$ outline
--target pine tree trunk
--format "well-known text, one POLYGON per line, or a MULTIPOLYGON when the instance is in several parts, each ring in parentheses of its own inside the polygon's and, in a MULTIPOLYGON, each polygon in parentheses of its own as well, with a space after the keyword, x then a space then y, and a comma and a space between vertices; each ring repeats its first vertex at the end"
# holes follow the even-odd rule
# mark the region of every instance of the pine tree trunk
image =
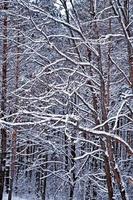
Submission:
POLYGON ((12 199, 13 185, 14 178, 15 172, 15 168, 16 154, 16 139, 17 133, 15 129, 12 135, 12 149, 11 164, 11 170, 10 168, 11 172, 10 177, 11 175, 10 182, 10 187, 9 185, 10 190, 9 188, 8 200, 11 200, 12 199))
MULTIPOLYGON (((4 36, 3 43, 3 57, 2 74, 2 83, 1 100, 1 113, 2 111, 1 117, 5 118, 4 117, 6 113, 6 109, 7 91, 7 69, 8 61, 7 63, 8 49, 8 42, 7 38, 8 30, 7 32, 8 20, 7 16, 5 13, 3 24, 3 38, 4 36)), ((7 132, 5 128, 1 128, 1 148, 0 165, 0 200, 2 200, 2 198, 4 190, 5 173, 6 161, 6 155, 7 137, 7 132)), ((8 5, 5 1, 4 6, 4 10, 6 10, 8 9, 8 5)))
MULTIPOLYGON (((107 183, 108 195, 109 200, 114 200, 114 197, 113 184, 111 171, 110 160, 110 155, 112 152, 112 148, 110 139, 102 139, 101 142, 101 146, 104 152, 104 166, 106 178, 107 183)), ((101 49, 99 44, 98 47, 99 57, 97 58, 98 66, 100 73, 101 73, 100 78, 100 88, 101 106, 102 122, 105 122, 107 119, 107 109, 106 104, 107 100, 105 84, 103 73, 101 57, 101 49)), ((98 27, 96 21, 95 24, 95 33, 98 39, 99 35, 99 32, 98 27)), ((109 131, 108 126, 108 124, 105 124, 105 128, 104 126, 105 131, 109 131)), ((109 94, 108 95, 109 97, 109 94)))
MULTIPOLYGON (((10 179, 9 192, 8 196, 8 200, 11 200, 12 199, 13 187, 14 177, 15 173, 15 169, 16 153, 16 145, 17 135, 17 131, 16 128, 13 132, 12 137, 12 148, 11 163, 10 172, 11 170, 10 174, 11 172, 10 177, 11 177, 10 179)), ((15 89, 18 89, 19 79, 19 71, 20 57, 19 52, 20 54, 20 50, 19 46, 17 44, 16 51, 16 59, 15 74, 15 89)), ((18 28, 17 33, 17 39, 16 39, 18 44, 19 44, 20 39, 19 30, 18 28)), ((18 101, 17 98, 16 96, 15 103, 17 104, 18 101)), ((16 120, 17 122, 17 119, 16 120)))

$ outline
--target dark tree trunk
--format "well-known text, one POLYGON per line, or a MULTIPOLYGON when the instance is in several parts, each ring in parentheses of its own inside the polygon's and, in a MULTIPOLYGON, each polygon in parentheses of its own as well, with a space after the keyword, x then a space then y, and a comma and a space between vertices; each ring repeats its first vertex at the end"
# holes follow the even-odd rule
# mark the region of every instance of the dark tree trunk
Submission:
MULTIPOLYGON (((2 74, 2 83, 1 100, 1 113, 2 111, 1 117, 5 118, 4 117, 6 112, 6 108, 7 92, 7 63, 8 43, 7 37, 8 31, 7 32, 8 21, 7 16, 5 13, 3 24, 3 37, 4 35, 3 44, 3 57, 2 74)), ((5 171, 6 163, 6 155, 7 137, 7 132, 5 128, 2 128, 1 131, 1 148, 0 165, 0 200, 2 200, 3 193, 4 189, 5 171)), ((4 10, 7 10, 8 6, 8 5, 5 1, 4 6, 4 10)))
MULTIPOLYGON (((8 200, 11 200, 12 198, 13 186, 15 171, 16 154, 16 146, 17 136, 17 132, 16 128, 13 132, 12 137, 12 149, 11 153, 12 151, 11 160, 10 175, 11 179, 10 177, 10 182, 8 200)), ((16 59, 15 74, 15 89, 18 89, 19 79, 19 70, 20 58, 20 54, 19 56, 20 50, 19 46, 18 44, 16 47, 16 59)), ((20 35, 19 31, 20 31, 18 27, 17 32, 17 36, 16 40, 19 45, 20 40, 20 35)), ((18 101, 17 97, 16 96, 15 102, 17 105, 18 101)), ((17 118, 16 121, 17 123, 17 118)))

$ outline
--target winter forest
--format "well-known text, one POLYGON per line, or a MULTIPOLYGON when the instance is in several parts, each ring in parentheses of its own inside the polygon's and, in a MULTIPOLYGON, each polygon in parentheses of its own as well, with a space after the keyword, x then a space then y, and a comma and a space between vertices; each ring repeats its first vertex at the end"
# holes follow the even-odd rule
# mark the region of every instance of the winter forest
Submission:
POLYGON ((0 0, 0 200, 133 200, 133 78, 133 0, 0 0))

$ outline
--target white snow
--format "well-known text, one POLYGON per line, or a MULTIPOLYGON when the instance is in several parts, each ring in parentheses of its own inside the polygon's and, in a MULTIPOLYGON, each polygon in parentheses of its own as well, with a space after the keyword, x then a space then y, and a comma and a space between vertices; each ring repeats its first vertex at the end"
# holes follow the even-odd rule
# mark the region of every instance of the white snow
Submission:
MULTIPOLYGON (((28 199, 17 197, 18 196, 14 196, 13 195, 12 200, 26 200, 28 199)), ((3 200, 8 200, 8 194, 4 194, 4 196, 3 200)), ((29 198, 29 200, 30 200, 30 199, 29 198)))

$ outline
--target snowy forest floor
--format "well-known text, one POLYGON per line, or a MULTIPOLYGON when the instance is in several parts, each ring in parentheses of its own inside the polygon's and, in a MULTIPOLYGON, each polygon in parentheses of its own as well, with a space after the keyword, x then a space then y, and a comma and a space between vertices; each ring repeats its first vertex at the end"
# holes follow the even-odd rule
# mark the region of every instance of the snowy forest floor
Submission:
MULTIPOLYGON (((29 198, 22 198, 18 196, 14 196, 14 194, 12 199, 15 200, 36 200, 36 199, 28 197, 29 198)), ((4 196, 3 200, 8 200, 8 194, 4 194, 4 196)))

